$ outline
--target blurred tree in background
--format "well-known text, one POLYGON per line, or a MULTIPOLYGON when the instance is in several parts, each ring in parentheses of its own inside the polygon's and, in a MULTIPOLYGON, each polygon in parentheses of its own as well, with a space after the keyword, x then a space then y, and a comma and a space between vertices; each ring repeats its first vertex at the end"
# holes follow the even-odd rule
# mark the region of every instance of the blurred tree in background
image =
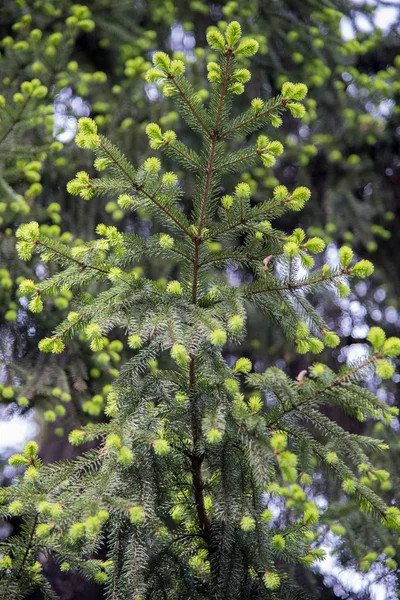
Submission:
MULTIPOLYGON (((263 200, 279 181, 289 187, 308 185, 313 197, 301 216, 301 225, 309 235, 320 235, 328 244, 324 262, 337 262, 337 247, 331 242, 350 243, 359 256, 369 254, 376 267, 374 277, 357 285, 349 296, 339 299, 325 296, 314 301, 317 309, 342 337, 342 345, 332 354, 339 363, 356 356, 372 325, 380 324, 391 336, 399 333, 400 271, 397 264, 399 187, 400 68, 399 15, 395 3, 297 0, 212 3, 169 1, 128 2, 94 0, 80 6, 69 1, 21 0, 4 2, 0 9, 1 81, 0 118, 0 378, 4 420, 16 413, 40 422, 41 455, 46 463, 75 454, 66 437, 70 430, 89 421, 104 420, 103 407, 119 365, 130 352, 123 337, 112 337, 101 351, 93 352, 86 338, 71 343, 62 355, 41 354, 36 345, 66 316, 72 297, 68 290, 46 303, 46 311, 37 315, 18 290, 19 278, 40 280, 56 272, 54 264, 22 263, 15 252, 15 231, 21 223, 38 220, 44 234, 77 246, 92 238, 96 223, 116 224, 127 232, 154 233, 158 228, 146 213, 126 216, 113 199, 106 198, 89 203, 66 194, 66 183, 81 169, 94 172, 89 152, 86 163, 72 142, 79 116, 92 116, 103 133, 139 164, 149 155, 144 128, 151 120, 182 133, 181 139, 190 146, 194 142, 166 98, 144 79, 154 50, 164 50, 185 61, 192 81, 207 100, 207 75, 199 58, 213 59, 204 37, 208 26, 224 29, 230 20, 239 19, 246 33, 255 37, 261 46, 253 67, 253 78, 237 101, 246 107, 250 98, 276 95, 284 81, 304 81, 308 86, 307 112, 299 124, 287 119, 277 134, 286 151, 274 167, 256 167, 245 174, 255 202, 263 200)), ((371 583, 382 577, 393 598, 397 589, 396 549, 378 525, 372 528, 367 516, 355 512, 351 502, 344 505, 341 491, 322 477, 315 485, 315 496, 330 503, 320 535, 326 536, 328 547, 336 547, 340 563, 372 574, 371 583), (328 528, 338 521, 346 526, 346 532, 328 528)), ((266 327, 260 317, 252 319, 247 354, 260 371, 276 362, 294 377, 310 365, 309 355, 299 356, 287 345, 278 328, 266 327)), ((398 500, 400 470, 396 426, 379 422, 374 431, 391 445, 382 462, 382 470, 390 465, 391 481, 369 481, 369 485, 383 493, 387 502, 398 500)), ((322 598, 347 596, 335 571, 324 576, 304 571, 297 573, 300 586, 322 598)), ((61 598, 101 596, 101 592, 70 578, 57 581, 61 598)), ((147 259, 136 269, 151 277, 172 278, 171 264, 147 259)), ((372 424, 332 409, 330 414, 353 432, 368 433, 372 424)), ((377 377, 367 384, 391 405, 395 405, 394 389, 381 390, 377 377)), ((233 267, 229 274, 233 281, 246 280, 246 273, 233 267)), ((295 487, 281 503, 294 503, 298 493, 295 487)), ((286 215, 279 226, 289 231, 294 222, 286 215)), ((367 598, 372 591, 364 590, 347 597, 367 598)))

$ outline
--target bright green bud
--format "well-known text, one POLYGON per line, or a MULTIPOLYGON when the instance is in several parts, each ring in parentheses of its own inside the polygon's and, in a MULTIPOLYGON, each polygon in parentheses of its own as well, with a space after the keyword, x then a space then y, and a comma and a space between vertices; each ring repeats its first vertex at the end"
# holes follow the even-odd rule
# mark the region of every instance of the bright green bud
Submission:
POLYGON ((14 391, 12 387, 11 386, 7 386, 3 388, 2 387, 1 394, 5 400, 11 399, 14 397, 14 391))
POLYGON ((395 337, 391 337, 386 340, 384 344, 383 343, 382 353, 390 358, 395 358, 400 355, 400 338, 395 337))
POLYGON ((302 209, 305 203, 310 199, 311 193, 309 189, 305 187, 297 187, 291 195, 290 206, 293 210, 297 211, 302 209))
POLYGON ((36 292, 36 286, 33 280, 24 279, 19 285, 19 290, 22 295, 27 295, 36 292))
POLYGON ((258 98, 254 98, 251 103, 251 106, 253 110, 257 113, 261 112, 264 107, 264 103, 262 99, 258 98))
POLYGON ((138 505, 139 506, 134 506, 129 509, 130 519, 131 523, 137 524, 141 524, 144 522, 145 518, 145 512, 142 506, 138 505))
POLYGON ((43 303, 39 295, 35 295, 30 301, 28 306, 30 310, 34 313, 40 313, 43 309, 43 303))
POLYGON ((214 83, 221 83, 222 79, 222 73, 220 67, 215 63, 212 62, 207 65, 208 73, 207 77, 209 82, 214 83))
POLYGON ((272 449, 276 451, 277 452, 281 452, 286 449, 287 445, 287 438, 286 434, 278 432, 279 433, 276 433, 271 437, 270 442, 272 449))
POLYGON ((242 373, 247 374, 251 371, 252 367, 252 365, 251 361, 247 358, 241 357, 236 362, 234 370, 237 373, 242 373))
POLYGON ((315 237, 310 239, 306 242, 305 246, 310 252, 314 254, 318 254, 322 252, 325 248, 325 243, 321 238, 315 237))
POLYGON ((340 525, 332 525, 330 528, 331 531, 336 535, 340 536, 344 536, 346 533, 346 529, 344 526, 340 525))
POLYGON ((251 194, 251 190, 250 186, 246 183, 242 182, 237 185, 235 189, 235 193, 237 197, 242 199, 246 199, 250 198, 251 194))
POLYGON ((161 168, 161 164, 159 159, 154 157, 150 157, 145 161, 143 166, 145 171, 150 174, 154 174, 158 173, 161 168))
POLYGON ((208 44, 212 49, 224 52, 225 48, 225 41, 223 36, 217 29, 213 28, 207 33, 206 39, 208 44))
POLYGON ((326 331, 323 336, 323 340, 325 345, 331 348, 333 348, 339 345, 340 341, 339 337, 336 333, 332 332, 326 331))
POLYGON ((7 570, 11 569, 12 567, 12 560, 10 556, 8 555, 3 555, 1 559, 0 560, 0 569, 7 570))
MULTIPOLYGON (((240 389, 240 385, 238 381, 234 379, 227 379, 224 381, 224 385, 227 391, 232 394, 236 394, 238 393, 240 389)), ((251 366, 250 369, 251 371, 251 366)))
POLYGON ((278 574, 266 571, 263 578, 264 584, 267 589, 272 591, 276 591, 280 586, 280 578, 278 574))
POLYGON ((288 242, 284 245, 283 249, 284 253, 289 257, 292 258, 299 254, 300 250, 299 245, 294 242, 288 242))
POLYGON ((263 165, 267 167, 271 167, 275 165, 276 161, 275 157, 272 154, 266 153, 262 154, 261 153, 261 158, 263 165))
POLYGON ((17 229, 16 233, 16 237, 23 240, 28 241, 34 241, 38 239, 40 235, 39 223, 33 221, 29 223, 22 225, 17 229))
POLYGON ((288 103, 287 106, 293 117, 297 118, 301 118, 304 117, 306 111, 303 105, 299 103, 288 103))
MULTIPOLYGON (((288 198, 289 194, 288 190, 285 186, 281 185, 279 185, 274 188, 273 194, 274 198, 282 202, 286 200, 288 198)), ((297 188, 300 189, 302 188, 297 188)))
MULTIPOLYGON (((75 142, 77 146, 84 149, 95 150, 98 148, 100 140, 99 136, 96 134, 88 134, 81 132, 75 136, 75 142)), ((84 199, 89 199, 88 197, 84 199)))
POLYGON ((342 246, 339 250, 339 258, 342 266, 345 267, 349 266, 351 264, 354 255, 352 249, 348 246, 342 246))
POLYGON ((235 70, 232 76, 234 80, 243 84, 249 81, 251 77, 251 72, 247 69, 238 69, 236 70, 235 70))
POLYGON ((384 343, 386 338, 386 335, 384 331, 379 327, 372 327, 369 331, 367 338, 370 342, 374 348, 375 350, 379 350, 384 343))
POLYGON ((317 354, 323 351, 324 347, 324 346, 323 342, 319 339, 314 337, 312 337, 307 340, 310 350, 312 353, 317 354))
POLYGON ((342 487, 343 489, 346 493, 351 495, 355 493, 357 486, 356 487, 356 482, 354 479, 348 478, 342 482, 342 487))
POLYGON ((155 440, 153 443, 154 450, 156 455, 160 456, 164 456, 168 454, 171 450, 171 448, 167 440, 166 440, 162 438, 155 440))
POLYGON ((91 323, 86 327, 85 332, 86 334, 89 339, 98 339, 102 337, 102 333, 101 328, 97 323, 91 323))
POLYGON ((24 101, 25 100, 23 94, 18 92, 13 95, 13 99, 16 104, 22 104, 24 101))
POLYGON ((94 162, 94 168, 98 171, 100 172, 105 170, 111 163, 111 162, 109 159, 105 158, 97 158, 94 162))
POLYGON ((173 143, 176 139, 176 133, 172 130, 167 130, 163 135, 163 141, 164 143, 169 144, 173 143))
POLYGON ((281 93, 283 97, 293 100, 301 101, 306 97, 308 90, 306 85, 301 83, 294 84, 289 82, 285 82, 282 87, 281 93))
POLYGON ((39 29, 33 29, 30 33, 30 38, 35 42, 37 42, 41 40, 42 36, 42 31, 39 29))
POLYGON ((240 95, 245 92, 244 91, 245 89, 243 84, 239 82, 235 82, 228 88, 229 90, 229 91, 237 95, 240 95))
POLYGON ((174 77, 182 75, 185 71, 185 66, 182 60, 172 60, 170 64, 169 73, 174 77))
POLYGON ((285 539, 282 535, 278 534, 277 534, 273 536, 271 540, 271 544, 272 548, 276 550, 281 551, 284 549, 286 544, 285 539))
POLYGON ((210 337, 211 344, 215 346, 220 346, 225 344, 227 340, 227 336, 225 331, 221 329, 216 329, 211 332, 210 337))
POLYGON ((249 516, 243 516, 241 520, 240 525, 241 529, 246 532, 250 532, 255 530, 256 523, 254 519, 255 518, 253 518, 249 516))
POLYGON ((258 42, 254 39, 250 38, 243 38, 240 42, 235 52, 236 55, 242 55, 246 57, 249 57, 257 53, 259 46, 258 42))
POLYGON ((171 60, 167 54, 163 52, 156 52, 153 57, 153 63, 156 68, 168 73, 170 68, 171 60))
POLYGON ((180 344, 174 344, 171 349, 171 356, 179 366, 183 367, 187 365, 190 361, 190 357, 184 345, 180 344))
POLYGON ((393 558, 396 554, 396 550, 392 546, 388 546, 383 549, 383 553, 387 556, 393 558))
POLYGON ((51 526, 47 524, 38 524, 36 528, 36 534, 38 538, 44 539, 49 537, 51 533, 51 526))
POLYGON ((105 440, 105 444, 108 449, 118 449, 120 448, 122 444, 121 439, 117 434, 109 434, 105 440))
POLYGON ((318 521, 320 516, 316 505, 314 502, 310 501, 311 502, 306 502, 304 508, 303 519, 306 524, 311 525, 317 522, 318 521))
POLYGON ((390 362, 385 359, 380 359, 376 361, 376 374, 382 379, 391 379, 393 376, 395 371, 394 367, 390 362))
POLYGON ((87 117, 83 117, 78 120, 77 129, 78 127, 78 132, 83 133, 87 135, 92 135, 97 134, 97 127, 96 122, 92 119, 87 117))
POLYGON ((133 463, 134 457, 133 452, 127 447, 124 446, 119 449, 117 457, 117 462, 122 465, 125 466, 129 465, 133 463))
POLYGON ((159 243, 162 248, 165 249, 169 249, 173 248, 174 244, 174 240, 170 235, 166 234, 161 234, 159 239, 159 243))
POLYGON ((80 445, 80 444, 84 443, 86 435, 85 431, 79 430, 73 430, 69 435, 68 439, 71 445, 76 446, 80 445))
POLYGON ((330 452, 326 455, 325 459, 328 464, 332 465, 337 464, 338 460, 338 456, 337 456, 336 452, 330 452))
POLYGON ((143 343, 139 335, 133 334, 128 337, 128 346, 133 349, 139 349, 142 347, 143 343))
POLYGON ((242 316, 238 315, 234 315, 228 319, 228 330, 233 333, 239 333, 243 330, 244 324, 244 319, 242 316))
POLYGON ((56 420, 56 413, 52 410, 46 410, 43 415, 46 422, 55 422, 56 420))
POLYGON ((221 202, 223 206, 226 210, 229 210, 231 207, 233 203, 233 197, 229 195, 226 195, 221 198, 221 202))
POLYGON ((107 579, 107 575, 104 571, 100 571, 96 573, 95 578, 95 582, 100 585, 102 585, 106 583, 107 579))
POLYGON ((400 531, 400 510, 396 507, 391 507, 387 509, 385 516, 383 520, 383 523, 387 528, 397 530, 395 531, 400 531))
POLYGON ((217 429, 213 428, 211 429, 210 429, 206 436, 207 440, 210 444, 217 444, 221 441, 222 437, 222 432, 217 429))
POLYGON ((302 473, 300 477, 300 481, 301 485, 305 486, 313 484, 312 483, 312 477, 307 473, 302 473))
POLYGON ((145 131, 149 138, 152 139, 157 139, 162 140, 162 133, 161 129, 159 125, 155 123, 151 123, 146 126, 146 127, 145 131))
POLYGON ((9 465, 16 468, 23 466, 25 466, 29 462, 27 458, 21 454, 16 454, 12 456, 8 459, 8 461, 9 465))
POLYGON ((40 85, 33 91, 32 95, 34 98, 41 99, 45 98, 48 92, 48 88, 46 86, 40 85))
POLYGON ((77 541, 81 539, 85 536, 86 532, 86 528, 84 523, 75 523, 69 528, 68 532, 69 536, 73 541, 77 541))
POLYGON ((269 509, 265 509, 262 513, 261 515, 261 519, 266 523, 269 523, 273 518, 273 514, 269 509))
POLYGON ((281 155, 283 153, 284 149, 283 145, 278 141, 272 141, 268 146, 267 150, 274 155, 277 156, 281 155))
POLYGON ((352 269, 352 274, 359 278, 364 278, 369 276, 373 273, 374 269, 374 267, 372 263, 368 260, 361 260, 354 265, 352 269))
POLYGON ((38 444, 34 441, 29 441, 25 444, 23 452, 25 456, 29 457, 27 458, 32 458, 37 455, 38 451, 38 444))
POLYGON ((178 178, 176 174, 172 172, 167 172, 163 174, 162 179, 162 183, 167 187, 173 187, 177 184, 178 180, 178 178))
POLYGON ((229 23, 225 31, 225 37, 228 44, 232 49, 239 40, 240 40, 241 36, 241 28, 240 24, 236 21, 232 21, 234 22, 229 23))
POLYGON ((146 73, 146 80, 150 83, 156 83, 160 81, 165 79, 165 72, 159 69, 149 69, 146 73))
POLYGON ((17 500, 12 502, 8 505, 8 510, 12 516, 18 516, 22 514, 23 506, 22 502, 17 500))
POLYGON ((348 296, 349 295, 351 291, 349 286, 341 282, 337 282, 336 284, 338 291, 339 296, 340 298, 344 298, 348 296))
POLYGON ((61 339, 57 338, 45 338, 40 341, 38 345, 39 349, 43 352, 49 352, 54 354, 58 354, 64 352, 65 346, 61 339))
POLYGON ((176 280, 172 280, 174 281, 170 281, 167 286, 167 292, 171 294, 177 295, 181 295, 182 294, 182 290, 180 282, 176 280))

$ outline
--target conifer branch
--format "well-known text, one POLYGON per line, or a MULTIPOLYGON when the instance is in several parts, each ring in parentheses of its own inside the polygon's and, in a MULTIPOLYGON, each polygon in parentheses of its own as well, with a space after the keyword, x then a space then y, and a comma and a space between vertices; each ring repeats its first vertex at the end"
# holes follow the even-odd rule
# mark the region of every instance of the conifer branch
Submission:
MULTIPOLYGON (((199 170, 203 172, 204 173, 206 173, 206 169, 197 161, 193 158, 191 157, 189 153, 185 153, 184 151, 180 149, 177 143, 176 143, 169 142, 164 145, 168 148, 169 147, 172 151, 177 153, 178 154, 183 158, 194 166, 196 171, 199 170)), ((183 146, 183 143, 179 145, 183 146)))
POLYGON ((263 111, 258 113, 242 122, 239 123, 233 127, 226 131, 221 134, 221 139, 223 139, 247 126, 248 125, 254 123, 262 118, 267 116, 272 113, 276 110, 282 107, 286 107, 286 99, 282 98, 276 103, 271 107, 263 111))
POLYGON ((263 293, 279 292, 284 291, 295 291, 299 289, 327 281, 330 281, 336 279, 345 275, 351 275, 351 270, 342 269, 339 273, 334 274, 320 277, 312 280, 303 281, 299 283, 290 283, 286 285, 274 288, 251 289, 245 292, 244 295, 245 297, 263 293))
POLYGON ((260 156, 260 152, 258 151, 254 151, 239 157, 240 158, 235 158, 226 162, 221 165, 221 169, 222 171, 226 171, 229 167, 231 167, 235 165, 239 165, 240 163, 244 163, 249 160, 253 158, 256 158, 260 156))
POLYGON ((155 196, 149 193, 145 190, 143 186, 137 184, 135 180, 131 176, 115 157, 113 155, 99 137, 99 143, 104 152, 106 153, 109 158, 121 171, 131 182, 133 188, 142 193, 150 200, 152 201, 157 208, 164 212, 187 236, 192 237, 192 235, 186 227, 161 203, 157 200, 155 196))
POLYGON ((0 138, 0 145, 2 144, 4 140, 8 137, 13 130, 15 126, 19 123, 32 97, 29 93, 26 97, 26 98, 19 111, 11 123, 8 128, 0 138))
POLYGON ((281 420, 292 412, 300 409, 305 405, 311 403, 321 395, 339 386, 348 379, 359 372, 366 367, 374 363, 378 359, 378 355, 374 354, 364 362, 338 377, 323 388, 317 390, 310 395, 304 398, 301 398, 299 403, 292 405, 286 409, 284 409, 278 417, 275 417, 274 421, 270 422, 266 421, 266 425, 271 428, 280 426, 281 420))
POLYGON ((250 211, 249 215, 242 215, 232 223, 228 223, 228 225, 220 227, 217 225, 215 229, 201 239, 205 242, 215 237, 228 233, 241 226, 255 219, 265 216, 279 208, 283 208, 288 205, 289 205, 292 200, 291 194, 286 199, 260 208, 256 207, 250 211))
POLYGON ((176 88, 179 94, 193 115, 199 123, 207 135, 211 137, 211 132, 201 117, 198 112, 184 92, 181 87, 177 81, 176 77, 170 76, 169 75, 169 79, 173 84, 176 88))
POLYGON ((81 268, 86 270, 86 268, 95 270, 102 273, 107 274, 110 272, 106 270, 95 266, 96 265, 87 264, 57 249, 50 246, 41 240, 39 239, 35 241, 35 245, 42 246, 55 254, 64 258, 76 264, 81 268))
POLYGON ((210 192, 211 184, 213 173, 217 141, 220 139, 219 128, 221 115, 225 96, 227 89, 229 78, 230 61, 232 56, 229 50, 226 55, 226 61, 223 84, 222 84, 218 106, 215 120, 214 129, 211 137, 212 139, 208 163, 206 171, 207 175, 200 209, 200 213, 198 225, 198 235, 200 238, 207 210, 207 204, 210 192))

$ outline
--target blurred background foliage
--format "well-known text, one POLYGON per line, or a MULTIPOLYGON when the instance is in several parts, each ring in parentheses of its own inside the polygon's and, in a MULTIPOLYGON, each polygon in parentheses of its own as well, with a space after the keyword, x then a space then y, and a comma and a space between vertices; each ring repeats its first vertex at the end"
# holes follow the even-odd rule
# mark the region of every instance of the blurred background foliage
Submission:
MULTIPOLYGON (((124 337, 113 334, 102 351, 93 353, 86 338, 71 343, 62 355, 41 354, 36 345, 66 316, 72 297, 68 289, 48 303, 40 315, 29 312, 26 299, 17 294, 20 279, 40 279, 55 271, 56 266, 21 262, 15 253, 15 231, 21 223, 37 219, 46 235, 77 245, 94 236, 96 223, 115 224, 127 231, 146 235, 157 227, 145 213, 124 215, 112 197, 90 202, 68 196, 65 184, 80 170, 93 171, 90 152, 78 151, 73 142, 78 117, 93 116, 101 130, 137 164, 149 154, 144 128, 152 120, 175 130, 188 146, 196 143, 157 88, 143 79, 155 50, 163 50, 186 62, 189 76, 207 99, 207 75, 197 59, 213 57, 204 37, 209 26, 224 28, 231 19, 240 20, 244 33, 257 39, 261 48, 252 65, 253 79, 237 102, 239 111, 254 96, 265 98, 277 94, 284 80, 308 84, 307 115, 297 124, 288 119, 273 136, 285 145, 285 153, 273 168, 257 167, 243 177, 251 185, 254 202, 263 200, 279 182, 290 187, 308 185, 313 197, 299 217, 286 216, 280 226, 287 230, 300 225, 311 235, 322 236, 328 245, 322 261, 335 264, 338 244, 350 243, 358 255, 375 262, 375 276, 356 285, 350 296, 344 298, 322 297, 317 300, 318 309, 342 338, 342 345, 330 355, 331 367, 356 357, 371 326, 378 324, 390 335, 399 335, 400 275, 398 249, 400 243, 399 206, 400 163, 399 154, 400 112, 400 4, 386 1, 310 0, 264 0, 217 2, 169 0, 91 0, 80 6, 69 0, 5 0, 0 9, 0 379, 3 485, 13 477, 13 469, 3 463, 6 457, 36 431, 46 463, 74 455, 66 437, 71 429, 89 421, 105 419, 102 404, 128 352, 124 337)), ((299 586, 320 598, 395 598, 398 590, 397 540, 342 500, 341 490, 322 476, 313 490, 321 506, 328 506, 320 529, 330 555, 318 572, 297 572, 299 586)), ((310 357, 297 355, 275 327, 253 314, 247 345, 240 353, 251 357, 257 371, 275 363, 294 376, 310 365, 310 357)), ((400 450, 396 420, 389 426, 379 422, 374 431, 391 445, 381 464, 392 472, 391 480, 367 482, 381 492, 388 503, 400 501, 400 450)), ((101 591, 69 576, 54 583, 62 598, 101 598, 101 591)), ((174 277, 169 264, 145 261, 135 268, 151 277, 174 277)), ((336 409, 333 416, 352 431, 370 433, 371 424, 345 416, 336 409)), ((377 378, 366 383, 392 405, 396 405, 395 388, 399 375, 383 391, 377 378)), ((289 508, 302 500, 299 489, 292 485, 281 500, 289 508)), ((233 285, 248 274, 232 268, 228 274, 233 285)), ((185 188, 184 208, 190 209, 191 183, 185 188)))

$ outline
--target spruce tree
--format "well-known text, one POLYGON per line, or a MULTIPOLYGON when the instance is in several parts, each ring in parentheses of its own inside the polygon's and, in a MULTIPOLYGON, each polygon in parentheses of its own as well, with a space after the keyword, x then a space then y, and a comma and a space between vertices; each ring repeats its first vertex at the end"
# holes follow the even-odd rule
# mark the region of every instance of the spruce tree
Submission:
POLYGON ((292 379, 274 365, 259 373, 245 355, 231 360, 246 335, 246 326, 255 311, 264 315, 265 326, 276 320, 300 354, 319 354, 325 347, 334 348, 341 342, 312 305, 312 294, 334 290, 343 298, 349 293, 349 280, 369 277, 374 267, 368 260, 355 261, 349 245, 339 249, 339 266, 319 265, 318 258, 326 244, 297 227, 289 236, 271 223, 289 211, 299 212, 311 196, 308 188, 276 186, 270 199, 254 203, 250 187, 239 175, 256 164, 272 166, 283 151, 283 144, 268 137, 286 113, 295 118, 304 116, 305 84, 285 82, 279 95, 267 101, 255 97, 244 112, 235 111, 235 100, 251 77, 246 60, 258 51, 257 40, 242 37, 240 24, 232 21, 223 33, 213 28, 206 39, 220 59, 207 64, 211 93, 207 106, 184 75, 185 64, 158 51, 146 78, 172 100, 198 141, 191 149, 155 122, 146 126, 151 149, 163 151, 186 175, 162 169, 159 157, 152 156, 136 167, 108 139, 99 134, 95 121, 84 117, 78 122, 77 146, 95 153, 95 169, 106 174, 96 178, 81 170, 68 185, 69 193, 95 203, 95 197, 115 197, 122 211, 147 211, 160 225, 161 233, 142 237, 99 223, 95 240, 76 247, 45 235, 36 222, 21 225, 17 232, 19 256, 25 261, 37 254, 44 265, 57 262, 60 271, 42 281, 22 280, 19 290, 34 311, 40 312, 47 297, 69 289, 75 298, 74 312, 38 345, 43 352, 61 354, 72 337, 84 334, 94 352, 102 351, 109 331, 121 327, 133 352, 107 399, 108 423, 92 424, 70 433, 70 442, 76 446, 97 440, 100 444, 74 461, 44 466, 37 455, 37 444, 29 442, 22 453, 10 457, 10 465, 24 470, 16 484, 2 490, 2 516, 21 516, 24 521, 21 533, 1 544, 0 588, 3 598, 23 598, 38 587, 46 598, 56 598, 42 571, 43 556, 54 556, 63 572, 76 571, 104 585, 109 598, 157 599, 170 598, 210 599, 301 598, 301 592, 287 575, 289 563, 310 566, 325 555, 315 542, 320 514, 312 496, 312 482, 325 469, 339 481, 344 492, 359 503, 359 510, 377 517, 389 530, 400 530, 400 510, 388 505, 365 483, 365 477, 386 480, 389 474, 374 466, 374 455, 387 448, 382 440, 350 433, 324 414, 324 407, 334 404, 349 414, 388 422, 397 412, 360 384, 371 371, 386 380, 394 375, 393 359, 400 355, 400 339, 388 338, 380 327, 369 330, 370 353, 337 373, 318 361, 292 379), (155 257, 174 265, 175 279, 147 278, 135 267, 147 257, 155 257), (293 499, 285 527, 279 524, 275 513, 280 496, 292 494, 293 499), (229 269, 234 265, 252 276, 237 285, 229 269), (182 205, 184 185, 193 190, 191 207, 182 205), (223 189, 225 177, 238 177, 234 189, 223 189), (244 135, 254 141, 249 145, 242 144, 244 135))

